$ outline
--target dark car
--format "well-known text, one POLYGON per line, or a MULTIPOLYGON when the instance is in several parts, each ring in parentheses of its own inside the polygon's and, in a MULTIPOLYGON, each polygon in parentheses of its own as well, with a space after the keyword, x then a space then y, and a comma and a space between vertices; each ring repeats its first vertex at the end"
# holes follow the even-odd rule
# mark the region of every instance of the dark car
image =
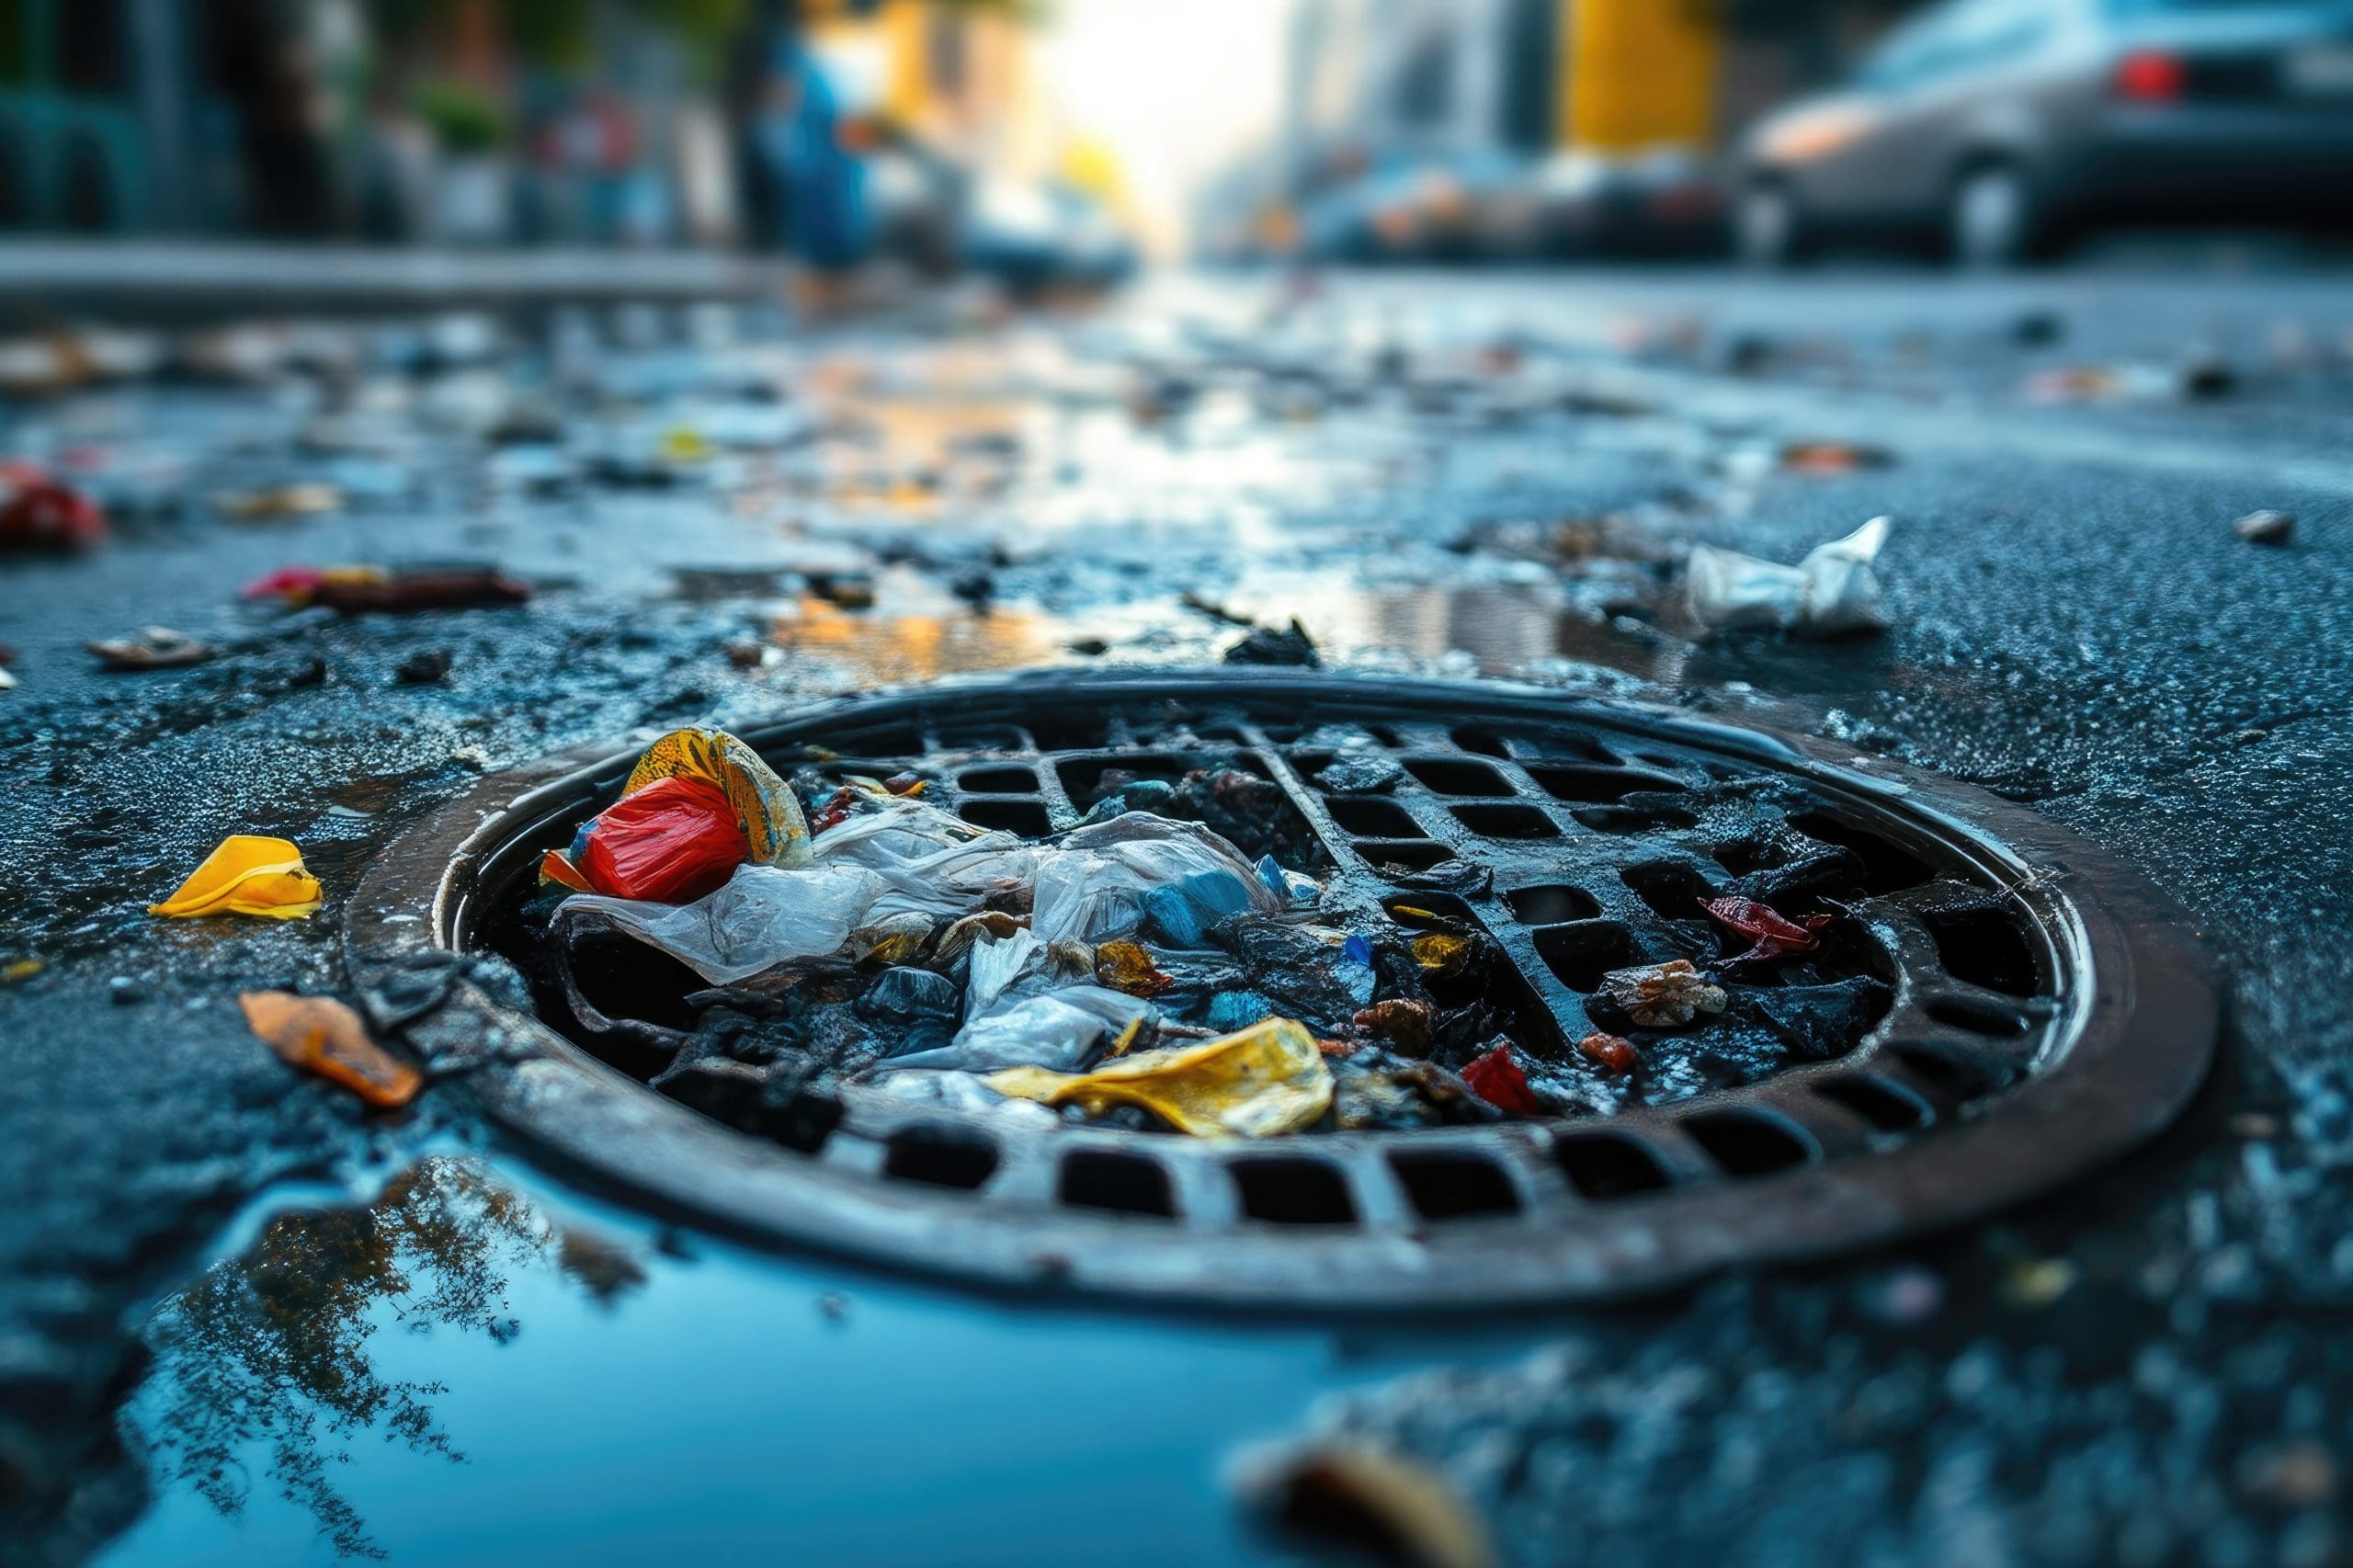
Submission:
POLYGON ((2004 266, 2100 222, 2240 220, 2337 230, 2353 224, 2353 0, 1948 0, 1899 28, 1843 90, 1800 102, 1759 124, 1745 145, 1736 228, 1743 254, 1760 264, 1787 262, 1813 242, 1843 233, 1935 238, 1962 265, 2004 266))

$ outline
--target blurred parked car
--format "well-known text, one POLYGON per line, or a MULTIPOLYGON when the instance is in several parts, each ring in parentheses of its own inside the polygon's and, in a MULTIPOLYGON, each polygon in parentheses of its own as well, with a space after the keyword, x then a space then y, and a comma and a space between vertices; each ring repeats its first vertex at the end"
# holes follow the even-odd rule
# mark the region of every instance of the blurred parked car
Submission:
POLYGON ((1785 263, 1822 238, 1863 233, 1937 239, 1963 266, 1998 266, 2020 260, 2099 222, 2237 219, 2335 229, 2353 224, 2353 0, 1949 0, 1899 28, 1842 91, 1799 103, 1762 122, 1745 145, 1735 231, 1743 254, 1759 264, 1785 263))
POLYGON ((1540 198, 1542 248, 1549 254, 1569 257, 1664 256, 1721 254, 1724 241, 1726 199, 1721 172, 1685 150, 1671 149, 1631 159, 1607 157, 1574 150, 1557 153, 1541 167, 1540 198))
POLYGON ((1032 183, 997 175, 983 175, 971 187, 962 222, 961 261, 969 270, 995 278, 1018 293, 1062 286, 1102 287, 1122 281, 1136 267, 1136 252, 1131 241, 1097 200, 1062 185, 1032 183))
POLYGON ((1438 153, 1399 154, 1383 160, 1356 176, 1328 186, 1302 204, 1298 240, 1309 259, 1329 262, 1453 262, 1532 255, 1540 244, 1540 209, 1534 170, 1526 158, 1505 151, 1482 149, 1438 153))

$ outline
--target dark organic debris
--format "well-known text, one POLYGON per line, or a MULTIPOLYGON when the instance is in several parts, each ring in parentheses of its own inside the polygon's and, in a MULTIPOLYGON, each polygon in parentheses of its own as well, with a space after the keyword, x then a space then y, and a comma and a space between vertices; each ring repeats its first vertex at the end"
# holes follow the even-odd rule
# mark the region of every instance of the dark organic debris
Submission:
POLYGON ((1319 668, 1323 661, 1313 641, 1300 622, 1294 618, 1287 628, 1279 631, 1257 627, 1223 652, 1223 662, 1229 664, 1319 668))

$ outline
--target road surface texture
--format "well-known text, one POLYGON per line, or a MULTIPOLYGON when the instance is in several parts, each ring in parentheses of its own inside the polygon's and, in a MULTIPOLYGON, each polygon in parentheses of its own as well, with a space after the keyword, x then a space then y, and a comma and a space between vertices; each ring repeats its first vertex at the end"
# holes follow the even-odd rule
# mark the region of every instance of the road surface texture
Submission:
POLYGON ((574 318, 528 341, 459 323, 219 339, 188 374, 14 399, 0 449, 73 476, 110 506, 113 538, 84 556, 0 561, 0 631, 17 686, 0 696, 0 1558, 11 1562, 854 1561, 1051 1562, 1269 1560, 1229 1483, 1252 1445, 1346 1430, 1426 1461, 1474 1505, 1511 1562, 2336 1563, 2352 1557, 2353 976, 2338 899, 2353 881, 2353 284, 2316 276, 2177 277, 2090 271, 1962 285, 1915 276, 1172 279, 1088 313, 1007 319, 979 313, 787 332, 752 312, 574 318), (1204 609, 1308 630, 1336 667, 1509 674, 1807 728, 2027 801, 2140 869, 2194 913, 2228 966, 2230 1023, 2214 1083, 2155 1147, 1998 1221, 1812 1270, 1730 1278, 1619 1310, 1405 1328, 1173 1321, 1006 1303, 726 1246, 566 1188, 435 1093, 389 1119, 281 1065, 244 1028, 239 990, 336 988, 339 901, 389 838, 483 773, 573 744, 770 714, 817 695, 966 668, 1214 659, 1238 628, 1204 609), (1679 608, 1679 557, 1699 540, 1786 561, 1885 513, 1888 634, 1830 645, 1696 637, 1679 608), (240 585, 284 564, 490 561, 535 585, 528 606, 350 618, 240 600, 240 585), (143 914, 229 832, 293 837, 328 891, 308 922, 161 921, 143 914), (188 669, 102 674, 80 644, 165 624, 221 650, 188 669), (2245 542, 2231 523, 2261 507, 2297 515, 2285 548, 2245 542), (1789 441, 1863 444, 1862 460, 1790 465, 1789 441))

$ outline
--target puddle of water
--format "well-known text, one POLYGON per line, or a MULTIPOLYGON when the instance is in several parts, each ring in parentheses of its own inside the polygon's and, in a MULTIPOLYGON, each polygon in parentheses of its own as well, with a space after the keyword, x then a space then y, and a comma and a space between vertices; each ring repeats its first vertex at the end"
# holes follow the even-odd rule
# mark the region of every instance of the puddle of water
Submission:
POLYGON ((1392 1374, 1422 1350, 1307 1326, 1176 1322, 1012 1305, 697 1242, 682 1247, 644 1221, 465 1157, 432 1156, 394 1178, 369 1208, 288 1213, 267 1222, 248 1252, 214 1267, 158 1308, 147 1334, 154 1359, 122 1416, 127 1448, 152 1475, 153 1506, 101 1560, 114 1568, 380 1560, 439 1565, 732 1561, 1093 1563, 1147 1520, 1155 1555, 1201 1563, 1256 1559, 1221 1481, 1233 1444, 1293 1431, 1318 1393, 1392 1374))

